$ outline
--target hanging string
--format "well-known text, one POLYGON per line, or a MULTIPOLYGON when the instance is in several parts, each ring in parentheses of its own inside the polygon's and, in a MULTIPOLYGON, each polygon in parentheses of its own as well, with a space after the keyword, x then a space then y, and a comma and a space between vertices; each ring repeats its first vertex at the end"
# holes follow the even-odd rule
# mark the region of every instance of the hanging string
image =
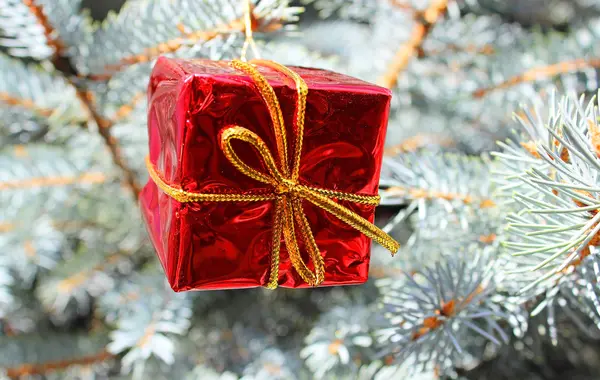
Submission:
POLYGON ((251 0, 242 0, 244 5, 244 13, 245 35, 245 40, 241 52, 240 58, 242 61, 246 61, 246 56, 248 48, 251 47, 253 54, 255 58, 260 58, 260 54, 256 42, 253 37, 252 22, 252 7, 251 0))

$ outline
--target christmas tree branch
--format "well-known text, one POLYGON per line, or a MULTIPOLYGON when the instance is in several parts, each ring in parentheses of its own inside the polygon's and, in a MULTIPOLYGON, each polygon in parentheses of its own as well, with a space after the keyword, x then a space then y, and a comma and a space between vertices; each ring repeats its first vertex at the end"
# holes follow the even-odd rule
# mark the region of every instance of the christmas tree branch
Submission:
POLYGON ((488 235, 483 235, 479 236, 478 241, 484 244, 491 244, 495 242, 497 238, 497 234, 493 233, 488 235))
MULTIPOLYGON (((137 200, 140 190, 136 181, 135 174, 132 169, 128 167, 121 153, 116 140, 111 136, 110 129, 112 123, 101 116, 95 105, 91 96, 73 79, 74 73, 73 66, 68 58, 61 55, 65 45, 61 41, 56 30, 50 23, 47 16, 44 11, 43 7, 34 0, 22 0, 36 19, 38 23, 43 29, 48 43, 55 51, 52 62, 57 71, 62 72, 70 85, 75 89, 77 97, 80 101, 90 119, 94 121, 98 126, 98 130, 105 144, 108 148, 115 164, 120 168, 124 175, 126 182, 131 189, 137 200)), ((31 183, 18 184, 15 186, 42 186, 47 184, 54 185, 58 184, 61 185, 74 183, 82 179, 69 177, 71 178, 60 178, 48 181, 35 181, 31 183)), ((18 104, 32 108, 32 103, 21 100, 18 104)), ((42 112, 48 114, 48 109, 42 112)), ((14 103, 16 99, 9 99, 14 103)))
POLYGON ((468 53, 476 55, 490 55, 495 54, 496 50, 493 46, 489 45, 477 46, 473 44, 470 44, 466 46, 461 46, 457 44, 447 44, 444 48, 440 49, 425 50, 421 49, 419 53, 419 57, 432 56, 439 55, 447 53, 456 53, 461 52, 468 53))
POLYGON ((467 307, 476 296, 482 293, 484 289, 480 285, 471 293, 463 299, 452 299, 446 302, 442 300, 440 308, 434 311, 434 316, 424 318, 420 327, 416 328, 411 337, 411 340, 416 340, 440 327, 449 319, 457 315, 461 311, 467 307))
POLYGON ((173 53, 190 41, 196 42, 207 42, 221 35, 228 34, 235 32, 241 32, 243 29, 243 19, 240 18, 226 25, 220 25, 210 30, 206 30, 187 32, 180 25, 180 30, 183 36, 167 41, 165 41, 153 47, 144 49, 142 53, 123 57, 117 64, 105 66, 106 71, 111 72, 118 71, 126 67, 134 64, 148 62, 162 54, 173 53))
POLYGON ((399 154, 404 153, 414 152, 423 147, 429 144, 436 144, 440 146, 449 147, 454 145, 454 141, 452 139, 438 136, 434 135, 422 134, 418 134, 411 137, 407 138, 398 144, 385 148, 384 155, 387 156, 394 156, 399 154))
POLYGON ((13 367, 5 368, 4 370, 9 378, 19 378, 24 376, 43 375, 53 371, 65 369, 72 366, 79 365, 90 365, 106 361, 116 356, 104 350, 103 350, 98 353, 90 355, 61 360, 42 363, 26 363, 13 367))
POLYGON ((405 272, 401 269, 384 265, 376 265, 372 264, 369 270, 369 275, 377 279, 388 278, 392 276, 399 276, 405 272))
MULTIPOLYGON (((152 47, 144 49, 141 53, 123 57, 115 65, 107 65, 105 68, 106 73, 98 75, 98 78, 105 79, 114 73, 135 64, 149 62, 163 54, 174 53, 184 46, 195 44, 201 42, 206 43, 220 36, 236 33, 242 33, 245 29, 244 17, 240 17, 227 24, 220 25, 208 30, 187 31, 184 25, 179 24, 178 28, 182 36, 162 42, 152 47)), ((254 13, 252 13, 252 30, 259 32, 274 31, 280 29, 284 24, 272 21, 259 27, 261 20, 257 19, 254 13)))
POLYGON ((106 180, 106 176, 100 172, 88 172, 77 176, 63 176, 43 177, 29 178, 21 180, 4 181, 0 183, 0 190, 9 190, 29 188, 49 187, 58 186, 65 186, 77 184, 95 184, 102 183, 106 180))
POLYGON ((448 4, 448 0, 436 0, 431 3, 427 9, 417 15, 417 20, 412 32, 410 39, 401 46, 396 53, 385 74, 379 79, 378 83, 387 88, 393 88, 396 84, 400 73, 406 69, 412 57, 418 54, 427 36, 435 24, 446 11, 448 4))
POLYGON ((31 99, 26 99, 14 97, 9 94, 4 92, 0 92, 0 102, 4 103, 10 106, 14 106, 22 108, 44 117, 50 117, 54 113, 53 109, 46 108, 37 106, 31 99))
POLYGON ((133 193, 136 200, 138 199, 141 189, 137 183, 135 173, 126 163, 122 155, 116 139, 111 134, 110 129, 114 123, 102 117, 94 105, 92 97, 85 91, 76 86, 75 82, 69 81, 76 89, 78 97, 90 116, 98 126, 98 132, 109 150, 114 163, 119 167, 125 178, 127 184, 133 193))
POLYGON ((56 288, 59 292, 66 293, 71 293, 72 290, 78 287, 90 278, 91 273, 100 271, 104 271, 111 265, 117 262, 122 258, 131 254, 127 251, 120 251, 105 257, 98 263, 91 267, 85 268, 63 279, 57 284, 56 288))
POLYGON ((414 188, 397 186, 393 186, 383 190, 382 191, 388 195, 400 195, 404 196, 407 195, 413 199, 426 199, 428 200, 441 199, 449 201, 459 201, 467 205, 473 204, 477 204, 482 208, 489 208, 497 206, 494 201, 488 198, 479 199, 468 194, 464 194, 445 192, 438 191, 421 188, 414 188))
MULTIPOLYGON (((75 229, 79 231, 85 228, 95 228, 102 227, 102 224, 92 221, 87 221, 83 222, 77 221, 52 221, 52 226, 57 230, 71 230, 75 229)), ((9 222, 0 222, 0 233, 7 233, 19 228, 23 228, 24 227, 23 223, 18 221, 13 223, 9 222)))
POLYGON ((60 56, 64 52, 65 46, 62 42, 58 37, 58 33, 54 27, 52 26, 43 10, 43 6, 38 4, 37 4, 35 0, 22 0, 23 3, 35 17, 37 21, 44 31, 44 35, 47 41, 48 46, 50 46, 54 51, 53 57, 60 56))
POLYGON ((589 68, 600 68, 600 58, 581 58, 544 66, 538 67, 528 70, 521 74, 512 77, 496 85, 485 88, 481 88, 472 93, 472 96, 476 98, 481 98, 494 91, 499 90, 506 89, 522 83, 534 82, 541 79, 553 77, 562 74, 570 73, 589 68))
POLYGON ((1 222, 0 225, 0 233, 5 233, 14 230, 15 226, 13 223, 5 222, 1 222))
POLYGON ((390 0, 390 3, 395 7, 404 10, 411 11, 415 11, 414 7, 408 2, 403 1, 399 0, 390 0))
POLYGON ((132 98, 129 103, 125 104, 118 108, 118 109, 113 116, 111 121, 114 124, 125 119, 132 113, 135 108, 140 102, 144 100, 146 95, 145 92, 137 92, 132 98))

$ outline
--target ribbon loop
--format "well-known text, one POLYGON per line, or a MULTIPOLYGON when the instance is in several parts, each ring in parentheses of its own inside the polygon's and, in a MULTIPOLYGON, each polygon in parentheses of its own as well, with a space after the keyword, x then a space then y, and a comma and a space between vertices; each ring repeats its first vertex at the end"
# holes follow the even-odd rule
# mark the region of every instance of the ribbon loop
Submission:
POLYGON ((264 183, 276 186, 284 181, 284 177, 278 169, 276 164, 266 144, 260 137, 253 132, 245 128, 238 126, 230 126, 223 130, 220 142, 221 148, 227 158, 232 164, 238 170, 249 177, 264 183), (266 166, 271 176, 270 177, 260 172, 256 169, 246 164, 235 152, 230 142, 235 139, 246 142, 253 146, 266 166))
POLYGON ((274 158, 265 142, 255 133, 243 127, 235 125, 226 127, 221 133, 220 146, 226 157, 236 169, 251 178, 273 187, 273 194, 208 194, 187 192, 179 187, 166 184, 153 165, 147 158, 147 167, 154 182, 166 193, 180 202, 217 201, 258 201, 273 200, 275 204, 271 248, 271 263, 269 279, 266 288, 275 289, 278 284, 281 242, 283 238, 292 264, 299 276, 309 285, 318 287, 325 279, 325 264, 314 237, 302 205, 303 199, 335 216, 344 222, 394 253, 399 249, 399 244, 387 234, 366 219, 333 200, 338 199, 366 205, 378 205, 380 196, 368 196, 306 186, 298 183, 304 128, 304 120, 308 90, 305 82, 299 75, 286 67, 271 61, 255 60, 256 65, 267 66, 293 79, 298 93, 295 118, 295 135, 294 154, 291 169, 288 162, 286 132, 281 109, 276 94, 268 82, 252 64, 236 60, 233 60, 231 66, 249 75, 253 80, 270 113, 275 133, 279 165, 274 158), (251 144, 267 168, 268 173, 263 173, 247 164, 237 155, 231 143, 232 140, 238 140, 251 144), (301 256, 300 249, 297 239, 297 231, 303 243, 315 270, 310 269, 301 256))
POLYGON ((253 65, 237 60, 233 60, 230 64, 232 67, 248 74, 253 80, 268 109, 273 124, 280 164, 281 169, 284 175, 287 175, 289 171, 288 167, 287 148, 286 133, 283 116, 278 99, 273 89, 268 82, 253 65))

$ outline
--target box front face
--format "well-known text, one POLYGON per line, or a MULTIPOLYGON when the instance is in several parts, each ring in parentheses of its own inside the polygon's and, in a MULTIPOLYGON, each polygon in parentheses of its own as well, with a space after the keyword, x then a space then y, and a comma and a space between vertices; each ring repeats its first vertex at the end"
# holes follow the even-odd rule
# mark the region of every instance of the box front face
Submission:
MULTIPOLYGON (((311 82, 307 80, 309 87, 300 174, 300 182, 315 187, 368 195, 376 194, 390 97, 362 92, 341 84, 337 88, 311 89, 311 82)), ((184 258, 178 275, 192 288, 217 288, 259 286, 267 282, 270 262, 273 210, 272 201, 264 202, 231 202, 186 204, 182 219, 182 237, 179 255, 184 258)), ((200 76, 195 78, 192 87, 181 169, 182 186, 188 191, 242 193, 249 190, 271 192, 271 188, 246 176, 231 165, 219 147, 219 133, 229 125, 238 125, 257 133, 269 147, 273 156, 277 157, 276 143, 268 110, 257 91, 248 78, 236 76, 226 80, 200 76)), ((325 285, 355 284, 366 281, 369 261, 370 240, 335 217, 305 201, 303 206, 326 265, 325 285)), ((296 141, 293 118, 295 112, 296 92, 293 87, 276 85, 275 89, 283 112, 290 146, 296 141)), ((285 248, 282 243, 279 285, 291 287, 307 286, 292 267, 285 248)), ((263 172, 267 172, 250 145, 235 144, 236 151, 243 161, 263 172)), ((374 207, 342 202, 348 208, 369 220, 373 220, 374 207)), ((302 69, 294 69, 302 75, 302 69)))

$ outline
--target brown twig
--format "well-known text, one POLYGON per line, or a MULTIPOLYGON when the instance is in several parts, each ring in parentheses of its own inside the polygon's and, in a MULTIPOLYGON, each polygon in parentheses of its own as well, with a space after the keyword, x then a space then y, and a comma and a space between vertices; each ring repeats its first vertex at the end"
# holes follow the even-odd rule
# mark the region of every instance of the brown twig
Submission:
POLYGON ((103 261, 89 268, 86 268, 63 279, 57 284, 58 291, 64 293, 69 293, 82 284, 91 277, 91 273, 107 270, 107 267, 117 262, 122 258, 132 253, 128 251, 121 251, 109 255, 103 258, 103 261))
POLYGON ((394 275, 400 275, 405 272, 402 269, 383 265, 379 266, 380 265, 372 265, 369 269, 369 275, 377 279, 384 278, 388 278, 394 275))
POLYGON ((115 113, 112 119, 113 124, 123 120, 129 116, 133 111, 140 101, 144 100, 146 95, 144 92, 139 92, 133 96, 129 103, 122 105, 115 113))
POLYGON ((430 143, 434 143, 440 146, 449 147, 453 146, 455 142, 452 139, 441 137, 434 135, 423 134, 419 134, 408 138, 404 140, 400 143, 389 147, 385 149, 384 154, 386 156, 393 156, 401 153, 405 153, 414 152, 430 143))
POLYGON ((56 56, 60 55, 64 52, 65 46, 59 38, 56 30, 50 23, 43 9, 43 5, 37 4, 35 0, 22 0, 22 2, 29 10, 34 16, 42 27, 48 44, 54 51, 53 55, 56 56))
POLYGON ((468 306, 477 295, 481 294, 485 290, 479 285, 473 292, 463 299, 452 299, 447 302, 442 302, 441 308, 435 311, 435 316, 428 317, 424 319, 420 327, 414 331, 411 337, 413 341, 418 339, 430 332, 444 325, 447 319, 453 317, 458 313, 468 306))
MULTIPOLYGON (((578 256, 569 263, 561 272, 567 273, 573 268, 577 267, 583 262, 585 258, 591 254, 591 247, 595 247, 600 245, 600 233, 597 232, 583 248, 579 252, 578 256)), ((590 192, 583 190, 574 190, 574 192, 578 193, 587 198, 596 199, 590 192)), ((584 202, 576 198, 572 198, 573 202, 579 207, 586 207, 591 205, 587 202, 584 202)), ((591 218, 595 217, 600 210, 600 209, 588 210, 589 217, 591 218)), ((590 227, 589 231, 592 231, 598 224, 590 227)), ((595 123, 589 121, 590 126, 595 123)), ((572 249, 569 253, 570 256, 573 251, 572 249)), ((554 194, 558 195, 558 191, 554 194)), ((590 131, 591 135, 594 132, 590 131)))
MULTIPOLYGON (((99 76, 104 79, 108 75, 134 64, 148 62, 162 54, 172 53, 177 51, 182 47, 191 43, 204 42, 208 42, 220 36, 238 32, 243 32, 245 29, 245 21, 243 16, 227 24, 218 25, 209 30, 189 31, 182 25, 177 26, 182 35, 176 38, 162 42, 155 46, 144 49, 141 53, 128 56, 120 59, 118 63, 112 65, 108 65, 104 68, 106 73, 99 76)), ((262 26, 252 11, 251 16, 252 30, 257 32, 260 24, 260 31, 272 31, 280 29, 283 25, 281 22, 274 20, 262 26)))
POLYGON ((72 82, 71 83, 76 89, 78 97, 92 119, 98 126, 98 133, 99 133, 110 152, 114 163, 119 167, 125 178, 125 181, 133 193, 136 200, 139 198, 139 194, 141 190, 137 182, 135 172, 128 166, 123 157, 117 141, 111 134, 110 129, 112 127, 113 123, 100 115, 95 106, 91 97, 88 93, 76 86, 76 84, 72 82))
POLYGON ((77 176, 65 176, 43 177, 30 178, 21 180, 17 180, 0 182, 0 191, 5 190, 9 190, 29 188, 49 187, 58 186, 64 186, 78 184, 95 184, 102 183, 106 180, 106 176, 102 173, 98 172, 88 172, 77 176))
POLYGON ((491 208, 496 206, 495 202, 488 198, 480 199, 467 194, 451 193, 442 192, 433 190, 429 190, 421 188, 414 188, 395 186, 382 191, 387 194, 405 196, 407 195, 415 199, 425 199, 429 200, 438 199, 442 199, 450 201, 454 200, 459 201, 465 204, 477 204, 481 208, 491 208))
POLYGON ((580 58, 572 60, 535 68, 528 70, 521 74, 512 77, 505 81, 493 86, 485 88, 481 88, 473 92, 472 96, 476 98, 481 98, 494 91, 511 87, 520 84, 528 82, 533 82, 545 78, 553 77, 557 75, 574 72, 588 68, 600 68, 600 58, 580 58))
POLYGON ((46 117, 50 117, 54 113, 54 109, 45 108, 37 106, 32 100, 28 99, 18 98, 11 95, 5 92, 0 92, 0 101, 10 106, 14 106, 23 108, 41 116, 46 117))
POLYGON ((0 233, 4 233, 12 231, 15 229, 15 224, 7 222, 1 222, 0 225, 0 233))
POLYGON ((478 241, 484 244, 491 244, 495 242, 497 238, 497 234, 493 233, 488 235, 480 235, 478 241))
POLYGON ((27 149, 25 145, 21 144, 17 144, 13 146, 13 150, 15 157, 20 158, 24 158, 28 156, 29 154, 27 149))
POLYGON ((398 50, 388 68, 387 72, 379 79, 378 83, 387 88, 392 88, 396 85, 399 75, 407 66, 413 56, 417 55, 427 36, 434 25, 446 11, 448 4, 448 0, 434 0, 425 11, 418 14, 417 20, 412 32, 410 39, 403 44, 398 50))
POLYGON ((408 3, 410 2, 399 0, 390 0, 390 3, 395 7, 403 10, 410 11, 416 11, 412 4, 408 3))
POLYGON ((443 47, 445 48, 428 50, 426 51, 421 49, 419 53, 419 57, 440 55, 448 52, 452 53, 463 52, 470 53, 478 55, 492 55, 496 52, 493 46, 490 45, 478 46, 472 44, 465 46, 461 46, 454 44, 448 44, 443 47))
POLYGON ((65 369, 71 366, 78 365, 90 365, 106 361, 114 357, 114 355, 104 350, 96 354, 57 361, 52 361, 44 363, 27 363, 18 365, 18 366, 6 368, 4 370, 6 374, 9 378, 18 378, 26 376, 46 374, 53 371, 65 369))

